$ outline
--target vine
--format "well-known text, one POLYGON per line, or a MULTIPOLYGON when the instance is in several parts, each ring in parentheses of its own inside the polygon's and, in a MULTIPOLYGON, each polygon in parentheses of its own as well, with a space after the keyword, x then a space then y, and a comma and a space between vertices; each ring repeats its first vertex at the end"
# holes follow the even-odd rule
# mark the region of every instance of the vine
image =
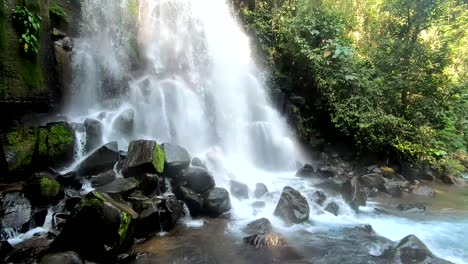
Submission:
POLYGON ((26 54, 38 54, 39 45, 40 25, 41 17, 34 14, 25 7, 23 6, 16 6, 12 14, 13 21, 18 30, 21 35, 19 40, 23 49, 26 54))

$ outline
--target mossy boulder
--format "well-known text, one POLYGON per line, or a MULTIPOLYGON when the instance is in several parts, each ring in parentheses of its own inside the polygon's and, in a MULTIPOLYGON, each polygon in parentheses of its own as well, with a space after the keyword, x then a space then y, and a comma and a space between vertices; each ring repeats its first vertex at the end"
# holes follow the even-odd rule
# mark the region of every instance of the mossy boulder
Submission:
POLYGON ((133 243, 133 221, 135 213, 126 211, 107 195, 96 192, 91 192, 85 196, 77 206, 72 217, 66 224, 59 235, 54 241, 51 246, 51 251, 56 252, 72 250, 76 252, 86 259, 99 262, 110 259, 126 249, 133 243))
POLYGON ((149 173, 161 175, 164 171, 165 157, 165 153, 162 147, 155 142, 157 141, 145 140, 139 140, 135 141, 131 141, 129 145, 127 157, 123 166, 122 172, 125 177, 141 177, 142 174, 149 173))
POLYGON ((108 171, 113 169, 115 165, 119 160, 120 156, 119 157, 118 142, 109 142, 99 148, 93 152, 78 166, 77 170, 79 175, 86 175, 84 176, 96 175, 100 173, 108 171))
POLYGON ((50 175, 46 173, 41 173, 36 175, 36 177, 29 181, 24 187, 25 193, 29 200, 31 200, 33 204, 39 205, 43 205, 57 202, 63 195, 63 191, 60 183, 56 180, 50 175))

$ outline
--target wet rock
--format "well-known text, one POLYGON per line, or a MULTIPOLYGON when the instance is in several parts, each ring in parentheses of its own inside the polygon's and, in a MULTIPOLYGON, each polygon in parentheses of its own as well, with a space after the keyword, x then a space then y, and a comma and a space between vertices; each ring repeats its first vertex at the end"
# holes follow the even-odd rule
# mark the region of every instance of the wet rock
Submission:
POLYGON ((157 174, 146 173, 137 178, 140 182, 140 190, 142 190, 145 195, 153 196, 156 195, 160 195, 165 191, 165 187, 164 178, 157 175, 157 174))
POLYGON ((57 174, 56 179, 62 186, 67 187, 74 188, 72 189, 79 190, 82 186, 83 182, 82 181, 82 177, 78 175, 78 173, 73 171, 62 175, 58 175, 57 174))
POLYGON ((189 167, 191 159, 189 153, 183 148, 177 145, 165 143, 161 145, 166 155, 165 164, 165 174, 172 177, 180 171, 189 167))
POLYGON ((380 168, 382 172, 382 174, 386 177, 390 177, 396 174, 395 170, 393 168, 385 166, 384 166, 380 168))
POLYGON ((53 215, 53 227, 55 230, 59 230, 59 231, 65 226, 66 222, 70 219, 70 215, 69 214, 61 213, 57 213, 53 215))
POLYGON ((297 177, 301 177, 305 178, 312 177, 315 175, 315 171, 312 165, 308 164, 305 164, 302 168, 297 171, 296 175, 297 177))
POLYGON ((256 201, 252 203, 252 207, 255 208, 264 208, 266 205, 266 203, 262 201, 256 201))
POLYGON ((96 188, 96 190, 103 193, 114 194, 120 194, 125 196, 125 195, 138 188, 139 184, 140 184, 138 180, 132 177, 128 178, 117 178, 113 181, 108 184, 96 188))
POLYGON ((111 142, 102 146, 95 151, 89 156, 79 165, 77 170, 80 175, 96 175, 102 172, 112 170, 115 165, 119 160, 118 146, 117 142, 111 142))
POLYGON ((305 105, 306 101, 303 97, 299 96, 291 96, 290 99, 291 102, 295 105, 299 107, 303 107, 305 105))
POLYGON ((263 234, 270 233, 272 230, 272 225, 270 221, 266 218, 261 218, 249 223, 243 230, 245 233, 253 235, 256 234, 263 234))
POLYGON ((191 164, 193 166, 199 167, 204 169, 207 170, 208 170, 205 164, 197 157, 196 157, 192 159, 191 164))
POLYGON ((129 145, 127 157, 123 166, 122 172, 125 177, 136 177, 140 176, 145 173, 160 174, 164 171, 165 154, 163 149, 155 141, 147 140, 138 140, 136 141, 132 141, 129 145))
POLYGON ((145 237, 149 233, 167 231, 173 228, 179 219, 182 215, 183 211, 183 203, 175 198, 173 195, 168 197, 159 197, 151 199, 150 202, 151 204, 145 209, 141 212, 136 220, 135 229, 136 227, 136 237, 145 237))
POLYGON ((70 189, 66 189, 64 192, 65 194, 65 209, 69 211, 73 211, 76 205, 80 202, 82 198, 79 192, 79 191, 74 190, 70 189))
POLYGON ((435 196, 435 192, 434 189, 428 186, 422 185, 413 190, 412 193, 416 195, 423 196, 433 197, 435 196))
POLYGON ((51 253, 44 256, 41 260, 39 264, 81 264, 83 263, 78 254, 72 251, 67 252, 51 253))
POLYGON ((315 191, 312 196, 312 200, 317 204, 321 206, 322 206, 325 201, 327 198, 325 194, 323 192, 319 191, 315 191))
POLYGON ((33 202, 33 204, 38 205, 44 205, 52 203, 56 203, 59 199, 63 197, 63 191, 61 186, 59 182, 49 175, 42 174, 42 175, 31 180, 24 186, 25 193, 29 200, 33 202))
POLYGON ((13 193, 8 193, 3 197, 2 206, 4 211, 1 224, 3 228, 20 228, 26 224, 30 221, 32 212, 31 205, 28 199, 24 197, 22 193, 15 192, 13 193))
POLYGON ((173 182, 175 188, 176 189, 182 186, 189 189, 198 194, 202 194, 215 186, 214 178, 209 172, 200 168, 195 167, 191 167, 182 171, 178 174, 173 182))
POLYGON ((306 198, 299 192, 292 187, 286 186, 283 190, 279 201, 274 212, 275 216, 277 216, 283 220, 287 224, 296 224, 301 223, 308 220, 310 211, 309 205, 306 198))
POLYGON ((215 187, 207 192, 204 196, 203 206, 206 213, 210 215, 216 215, 214 216, 220 215, 225 212, 229 211, 231 208, 229 193, 228 191, 223 188, 215 187))
POLYGON ((270 232, 272 233, 262 234, 257 234, 247 237, 243 239, 245 243, 253 246, 258 248, 261 247, 270 248, 282 246, 287 245, 287 241, 286 240, 282 235, 276 233, 270 232))
POLYGON ((115 131, 119 131, 121 133, 126 136, 130 136, 133 134, 134 126, 134 119, 135 111, 132 109, 128 109, 124 111, 114 120, 113 124, 113 128, 115 131))
POLYGON ((382 188, 384 183, 385 183, 385 179, 384 178, 381 174, 377 173, 373 173, 365 175, 364 175, 359 178, 360 183, 365 186, 371 188, 383 189, 382 188))
POLYGON ((84 127, 86 134, 86 143, 85 147, 86 151, 90 151, 95 149, 103 144, 102 140, 103 130, 103 126, 101 122, 97 120, 89 118, 87 118, 84 122, 84 127))
POLYGON ((192 190, 183 186, 179 186, 175 189, 174 190, 177 198, 185 202, 190 211, 191 216, 196 216, 202 213, 203 213, 204 200, 201 194, 196 193, 192 190))
POLYGON ((33 237, 32 239, 26 240, 14 246, 14 250, 9 254, 5 260, 5 263, 37 263, 37 256, 38 256, 48 249, 51 241, 49 237, 33 237))
POLYGON ((136 190, 129 195, 126 200, 130 202, 134 210, 139 213, 146 209, 147 209, 153 205, 153 204, 148 196, 143 195, 141 191, 137 190, 136 190))
POLYGON ((345 182, 343 186, 342 193, 342 195, 345 200, 354 210, 358 210, 360 206, 365 206, 366 204, 366 199, 367 199, 366 195, 361 189, 361 187, 357 177, 353 177, 353 178, 345 182))
POLYGON ((325 211, 327 211, 336 216, 337 216, 340 208, 339 207, 335 202, 331 202, 325 207, 325 211))
POLYGON ((379 166, 375 164, 376 165, 372 165, 367 168, 368 171, 372 173, 378 173, 378 174, 382 173, 382 171, 379 166))
POLYGON ((383 191, 389 195, 393 197, 401 197, 402 193, 400 188, 400 184, 397 181, 389 180, 385 182, 383 186, 383 191))
POLYGON ((332 167, 328 166, 323 166, 319 168, 316 173, 317 176, 323 178, 330 178, 334 176, 335 174, 335 173, 332 167))
POLYGON ((243 183, 237 181, 231 180, 230 183, 230 193, 235 197, 239 199, 248 199, 249 197, 249 189, 247 185, 243 183))
POLYGON ((101 174, 96 175, 91 177, 91 183, 93 187, 97 187, 105 185, 110 183, 116 179, 116 172, 113 170, 108 170, 110 171, 99 173, 101 174))
POLYGON ((31 216, 30 229, 36 228, 37 227, 41 227, 44 225, 45 219, 47 215, 48 211, 48 209, 44 207, 39 207, 34 209, 31 216))
POLYGON ((444 264, 452 263, 435 257, 425 244, 414 235, 409 235, 401 240, 397 245, 385 253, 383 255, 394 263, 423 263, 444 264))
POLYGON ((77 207, 77 213, 70 219, 69 219, 58 236, 51 245, 51 252, 75 251, 81 256, 90 260, 99 262, 116 255, 122 250, 126 249, 133 241, 133 213, 126 211, 108 196, 95 192, 91 192, 86 195, 77 207))
POLYGON ((261 198, 264 194, 268 193, 268 190, 265 184, 261 183, 257 183, 256 186, 255 190, 254 191, 254 197, 258 199, 259 198, 261 198))
POLYGON ((424 204, 420 203, 412 203, 408 204, 401 204, 397 206, 397 210, 398 209, 402 211, 414 213, 423 213, 426 211, 426 207, 424 204))

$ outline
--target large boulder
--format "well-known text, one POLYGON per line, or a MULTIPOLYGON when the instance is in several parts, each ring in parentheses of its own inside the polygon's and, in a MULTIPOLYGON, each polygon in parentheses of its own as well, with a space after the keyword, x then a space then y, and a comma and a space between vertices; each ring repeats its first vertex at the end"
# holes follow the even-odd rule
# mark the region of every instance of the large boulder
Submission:
POLYGON ((443 264, 447 264, 452 263, 436 257, 435 257, 425 244, 414 235, 409 235, 401 240, 396 246, 384 253, 384 257, 388 258, 392 263, 420 263, 443 264))
POLYGON ((192 159, 191 164, 193 166, 200 167, 206 170, 208 170, 208 169, 204 162, 202 162, 202 160, 197 157, 196 157, 192 159))
POLYGON ((165 142, 162 146, 166 156, 165 163, 165 174, 171 177, 179 172, 184 169, 188 168, 190 164, 191 159, 189 153, 183 148, 177 145, 170 144, 165 142))
POLYGON ((223 188, 216 187, 206 192, 203 198, 203 210, 206 214, 216 216, 220 215, 225 212, 229 211, 231 208, 230 199, 228 191, 223 188))
POLYGON ((24 197, 22 193, 16 192, 5 194, 2 199, 2 203, 3 215, 1 223, 2 228, 8 228, 21 229, 23 225, 27 224, 30 221, 32 212, 31 205, 28 199, 24 197))
POLYGON ((43 205, 57 202, 63 195, 63 191, 60 183, 51 176, 50 175, 42 174, 29 181, 25 186, 24 189, 26 195, 34 204, 39 205, 43 205))
POLYGON ((174 196, 169 196, 167 197, 156 197, 147 201, 146 202, 146 208, 140 212, 139 216, 136 220, 135 231, 137 237, 146 237, 146 235, 155 232, 167 231, 173 228, 183 213, 183 203, 175 198, 174 196))
POLYGON ((384 183, 385 183, 385 179, 384 178, 381 174, 377 173, 373 173, 365 175, 364 175, 359 178, 360 183, 365 186, 371 188, 383 189, 382 188, 384 183))
POLYGON ((268 189, 266 185, 262 183, 257 183, 254 192, 254 197, 258 199, 259 198, 260 198, 267 193, 268 193, 268 189))
POLYGON ((119 157, 118 142, 111 142, 102 146, 89 155, 78 167, 77 170, 80 175, 86 175, 84 176, 92 175, 96 175, 102 172, 108 171, 113 169, 115 165, 119 161, 119 157))
POLYGON ((257 248, 263 247, 268 248, 278 247, 282 246, 287 245, 286 239, 281 235, 276 233, 271 232, 266 234, 262 233, 246 237, 243 239, 245 243, 253 246, 257 248))
POLYGON ((315 174, 315 170, 313 166, 309 164, 306 164, 296 172, 296 176, 299 177, 307 178, 308 177, 313 177, 315 174))
POLYGON ((339 206, 334 202, 330 202, 325 208, 324 210, 327 211, 336 216, 338 215, 340 207, 339 209, 339 206))
POLYGON ((110 171, 103 172, 91 177, 91 181, 92 187, 97 187, 106 185, 110 183, 115 180, 117 176, 115 171, 113 170, 108 170, 110 171))
POLYGON ((69 252, 50 253, 43 256, 39 264, 81 264, 83 263, 78 254, 72 251, 67 251, 69 252))
POLYGON ((383 191, 389 195, 393 197, 401 197, 402 195, 400 185, 397 181, 393 180, 387 180, 383 185, 383 191))
POLYGON ((139 187, 139 183, 140 184, 138 180, 132 177, 128 178, 117 178, 111 182, 105 185, 96 188, 96 190, 103 193, 114 194, 119 194, 125 196, 126 196, 131 192, 139 187))
POLYGON ((103 127, 102 123, 99 121, 95 119, 87 118, 84 122, 84 127, 86 135, 86 143, 85 147, 86 151, 90 151, 93 150, 102 145, 103 127))
POLYGON ((292 187, 286 186, 283 190, 279 201, 274 212, 275 216, 277 216, 283 220, 287 224, 296 224, 301 223, 308 220, 310 211, 309 205, 306 198, 299 192, 292 187))
POLYGON ((231 180, 230 183, 230 193, 235 197, 239 199, 248 199, 249 197, 249 189, 247 185, 243 183, 237 181, 231 180))
POLYGON ((271 232, 272 230, 272 225, 270 221, 266 218, 261 218, 249 223, 243 230, 246 233, 251 235, 258 234, 262 234, 260 233, 266 234, 271 232))
POLYGON ((50 252, 55 252, 74 251, 84 258, 93 261, 101 262, 115 255, 129 247, 133 242, 133 218, 135 213, 131 211, 127 211, 108 196, 97 192, 89 192, 82 200, 77 207, 73 217, 69 219, 58 236, 52 243, 50 247, 50 252))
POLYGON ((162 147, 157 144, 156 141, 146 140, 138 140, 130 142, 128 150, 126 159, 123 166, 122 172, 125 177, 140 177, 143 173, 162 174, 164 170, 165 158, 165 153, 162 147))
POLYGON ((361 206, 365 206, 366 204, 366 199, 367 199, 366 195, 361 189, 361 187, 357 177, 353 177, 344 183, 342 190, 342 195, 345 200, 354 210, 358 210, 360 205, 361 206))
POLYGON ((209 172, 203 169, 195 167, 191 167, 181 171, 172 182, 176 185, 176 189, 182 186, 187 188, 193 191, 198 194, 202 194, 215 186, 214 178, 209 172))
POLYGON ((113 122, 113 130, 116 131, 120 132, 122 135, 126 136, 130 136, 133 134, 134 128, 134 121, 135 111, 132 109, 127 109, 122 112, 113 122))

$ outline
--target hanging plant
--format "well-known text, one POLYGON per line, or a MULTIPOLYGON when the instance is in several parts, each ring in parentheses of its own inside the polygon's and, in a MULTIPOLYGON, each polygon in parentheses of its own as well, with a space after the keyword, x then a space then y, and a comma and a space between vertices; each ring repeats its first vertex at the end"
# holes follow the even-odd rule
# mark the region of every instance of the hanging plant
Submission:
POLYGON ((22 6, 16 6, 12 14, 13 21, 16 28, 19 32, 21 36, 19 40, 21 44, 23 51, 27 54, 37 54, 39 49, 39 45, 40 25, 41 17, 36 15, 29 11, 26 7, 22 6))

